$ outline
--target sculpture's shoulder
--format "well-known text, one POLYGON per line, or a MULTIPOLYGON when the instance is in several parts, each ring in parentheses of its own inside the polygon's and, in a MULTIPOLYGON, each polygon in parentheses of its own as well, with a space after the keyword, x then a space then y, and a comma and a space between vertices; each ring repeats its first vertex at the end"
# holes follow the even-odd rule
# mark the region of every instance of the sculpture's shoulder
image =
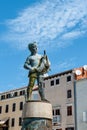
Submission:
POLYGON ((38 54, 34 54, 36 55, 32 55, 28 57, 28 60, 32 61, 36 60, 34 61, 39 60, 42 58, 42 55, 38 54))
POLYGON ((41 58, 42 58, 42 55, 40 54, 36 54, 36 57, 41 58))
POLYGON ((31 59, 31 55, 27 56, 26 60, 29 61, 31 59))

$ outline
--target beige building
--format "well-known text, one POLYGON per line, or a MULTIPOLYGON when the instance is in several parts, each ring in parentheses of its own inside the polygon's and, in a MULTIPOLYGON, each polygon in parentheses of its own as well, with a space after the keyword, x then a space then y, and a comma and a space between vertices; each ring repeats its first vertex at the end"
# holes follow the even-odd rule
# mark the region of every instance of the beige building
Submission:
MULTIPOLYGON (((21 130, 22 124, 22 116, 23 106, 25 102, 26 98, 26 91, 27 87, 25 87, 17 89, 2 93, 0 93, 0 130, 21 130)), ((35 86, 33 90, 32 99, 32 100, 34 99, 36 100, 40 98, 37 91, 37 86, 35 86)))
MULTIPOLYGON (((76 127, 76 109, 76 105, 75 107, 76 101, 75 102, 76 97, 75 93, 76 81, 77 81, 81 79, 87 79, 87 70, 83 71, 83 68, 79 68, 79 70, 77 69, 70 70, 60 73, 46 77, 43 83, 43 86, 45 90, 46 99, 47 99, 51 102, 53 109, 53 130, 77 130, 76 127)), ((21 88, 13 90, 6 92, 0 94, 0 130, 21 130, 22 118, 22 114, 23 106, 25 102, 25 98, 26 92, 27 87, 22 87, 24 88, 21 88)), ((33 91, 32 98, 32 99, 36 100, 40 99, 39 95, 38 94, 37 87, 36 85, 33 91)))
POLYGON ((21 119, 22 115, 23 105, 25 101, 24 96, 26 88, 22 88, 20 89, 16 89, 11 91, 5 92, 0 94, 0 130, 21 130, 21 126, 22 118, 21 119))
MULTIPOLYGON (((22 116, 23 106, 25 102, 26 98, 26 91, 27 87, 23 87, 23 88, 16 89, 11 91, 5 92, 0 94, 0 130, 21 130, 22 122, 22 116)), ((32 99, 36 99, 35 100, 39 99, 39 96, 37 91, 37 87, 36 85, 33 91, 32 98, 32 99)))
POLYGON ((61 73, 50 76, 46 78, 45 79, 45 88, 46 98, 52 103, 53 109, 53 130, 75 130, 75 123, 74 106, 74 75, 72 70, 71 70, 61 73))

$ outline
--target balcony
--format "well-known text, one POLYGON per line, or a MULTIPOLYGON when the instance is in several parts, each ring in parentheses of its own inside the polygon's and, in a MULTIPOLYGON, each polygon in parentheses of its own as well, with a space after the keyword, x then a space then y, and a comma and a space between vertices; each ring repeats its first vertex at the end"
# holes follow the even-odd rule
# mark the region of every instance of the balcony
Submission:
POLYGON ((61 116, 60 115, 56 115, 54 116, 53 117, 53 121, 51 122, 59 124, 61 123, 61 116))

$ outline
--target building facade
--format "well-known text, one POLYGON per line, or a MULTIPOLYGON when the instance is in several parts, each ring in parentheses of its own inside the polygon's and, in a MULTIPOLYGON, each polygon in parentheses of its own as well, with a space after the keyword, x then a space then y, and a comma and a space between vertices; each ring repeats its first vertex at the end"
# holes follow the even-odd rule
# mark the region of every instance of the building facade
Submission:
MULTIPOLYGON (((27 87, 23 87, 23 88, 16 89, 11 91, 5 92, 0 94, 0 130, 21 130, 22 126, 22 114, 23 108, 26 98, 26 93, 27 87)), ((35 86, 33 90, 32 99, 33 101, 33 99, 36 100, 40 98, 37 91, 37 86, 35 86)))
POLYGON ((76 118, 75 117, 76 121, 75 119, 76 123, 75 122, 76 126, 76 130, 87 130, 87 69, 85 65, 84 67, 78 68, 76 71, 76 76, 75 87, 74 85, 75 89, 75 116, 76 118))
MULTIPOLYGON (((52 105, 53 111, 53 130, 86 130, 87 128, 87 105, 86 101, 87 95, 87 70, 83 70, 85 69, 82 67, 78 69, 69 70, 64 72, 49 76, 44 79, 43 85, 45 92, 46 99, 50 101, 52 105)), ((21 88, 13 90, 6 92, 0 94, 0 130, 21 130, 22 120, 22 116, 23 106, 25 102, 26 96, 26 91, 27 87, 22 87, 24 88, 21 88)), ((33 90, 32 99, 36 100, 40 99, 40 97, 38 93, 38 88, 36 85, 35 88, 33 90)))
POLYGON ((22 89, 18 89, 6 92, 0 94, 0 130, 14 130, 18 129, 16 130, 21 130, 22 116, 23 105, 25 101, 24 94, 25 96, 25 89, 27 88, 20 88, 22 89))
POLYGON ((72 70, 70 70, 68 71, 54 75, 50 76, 46 78, 45 79, 45 89, 46 97, 51 103, 53 107, 53 130, 75 130, 75 122, 74 105, 74 86, 73 88, 74 84, 74 75, 72 70))

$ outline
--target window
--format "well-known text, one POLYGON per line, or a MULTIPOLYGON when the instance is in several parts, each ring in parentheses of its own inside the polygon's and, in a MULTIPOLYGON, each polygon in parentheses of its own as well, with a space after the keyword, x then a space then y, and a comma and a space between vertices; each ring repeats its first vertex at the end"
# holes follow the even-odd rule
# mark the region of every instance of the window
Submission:
POLYGON ((56 109, 55 111, 55 115, 60 115, 60 109, 56 109))
POLYGON ((2 106, 0 106, 0 115, 2 112, 2 106))
POLYGON ((7 93, 6 98, 10 98, 11 96, 11 94, 8 94, 7 93))
POLYGON ((60 115, 60 108, 58 109, 53 109, 52 113, 53 111, 53 115, 60 115))
POLYGON ((24 96, 25 94, 25 90, 24 89, 22 93, 23 93, 24 96))
POLYGON ((55 85, 54 84, 54 80, 51 81, 51 86, 55 85))
POLYGON ((23 91, 20 91, 20 95, 24 95, 25 94, 25 90, 21 90, 23 91))
POLYGON ((9 109, 9 105, 6 105, 5 112, 6 113, 8 113, 9 109))
POLYGON ((61 121, 60 108, 56 108, 54 109, 53 110, 53 122, 54 124, 60 122, 61 121))
POLYGON ((23 91, 20 91, 20 95, 23 95, 22 92, 23 91))
POLYGON ((2 95, 1 98, 1 100, 5 99, 5 95, 2 95))
POLYGON ((23 125, 22 124, 22 119, 23 118, 19 117, 19 126, 23 125))
POLYGON ((67 76, 67 82, 71 81, 71 76, 67 76))
POLYGON ((71 116, 72 114, 72 106, 68 106, 67 109, 67 116, 71 116))
POLYGON ((54 115, 54 109, 53 111, 53 117, 54 115))
POLYGON ((15 123, 15 118, 12 118, 11 122, 11 126, 14 127, 15 123))
POLYGON ((70 128, 66 128, 66 130, 74 130, 74 127, 68 127, 70 128))
POLYGON ((71 98, 72 97, 71 90, 68 90, 67 93, 67 98, 71 98))
POLYGON ((23 110, 23 102, 20 102, 20 110, 23 110))
POLYGON ((14 95, 15 97, 18 96, 18 92, 14 92, 14 95))
POLYGON ((56 79, 56 85, 59 84, 59 79, 56 79))
POLYGON ((16 103, 13 103, 12 111, 15 111, 16 109, 16 103))
POLYGON ((61 129, 55 129, 58 130, 63 130, 61 129))

